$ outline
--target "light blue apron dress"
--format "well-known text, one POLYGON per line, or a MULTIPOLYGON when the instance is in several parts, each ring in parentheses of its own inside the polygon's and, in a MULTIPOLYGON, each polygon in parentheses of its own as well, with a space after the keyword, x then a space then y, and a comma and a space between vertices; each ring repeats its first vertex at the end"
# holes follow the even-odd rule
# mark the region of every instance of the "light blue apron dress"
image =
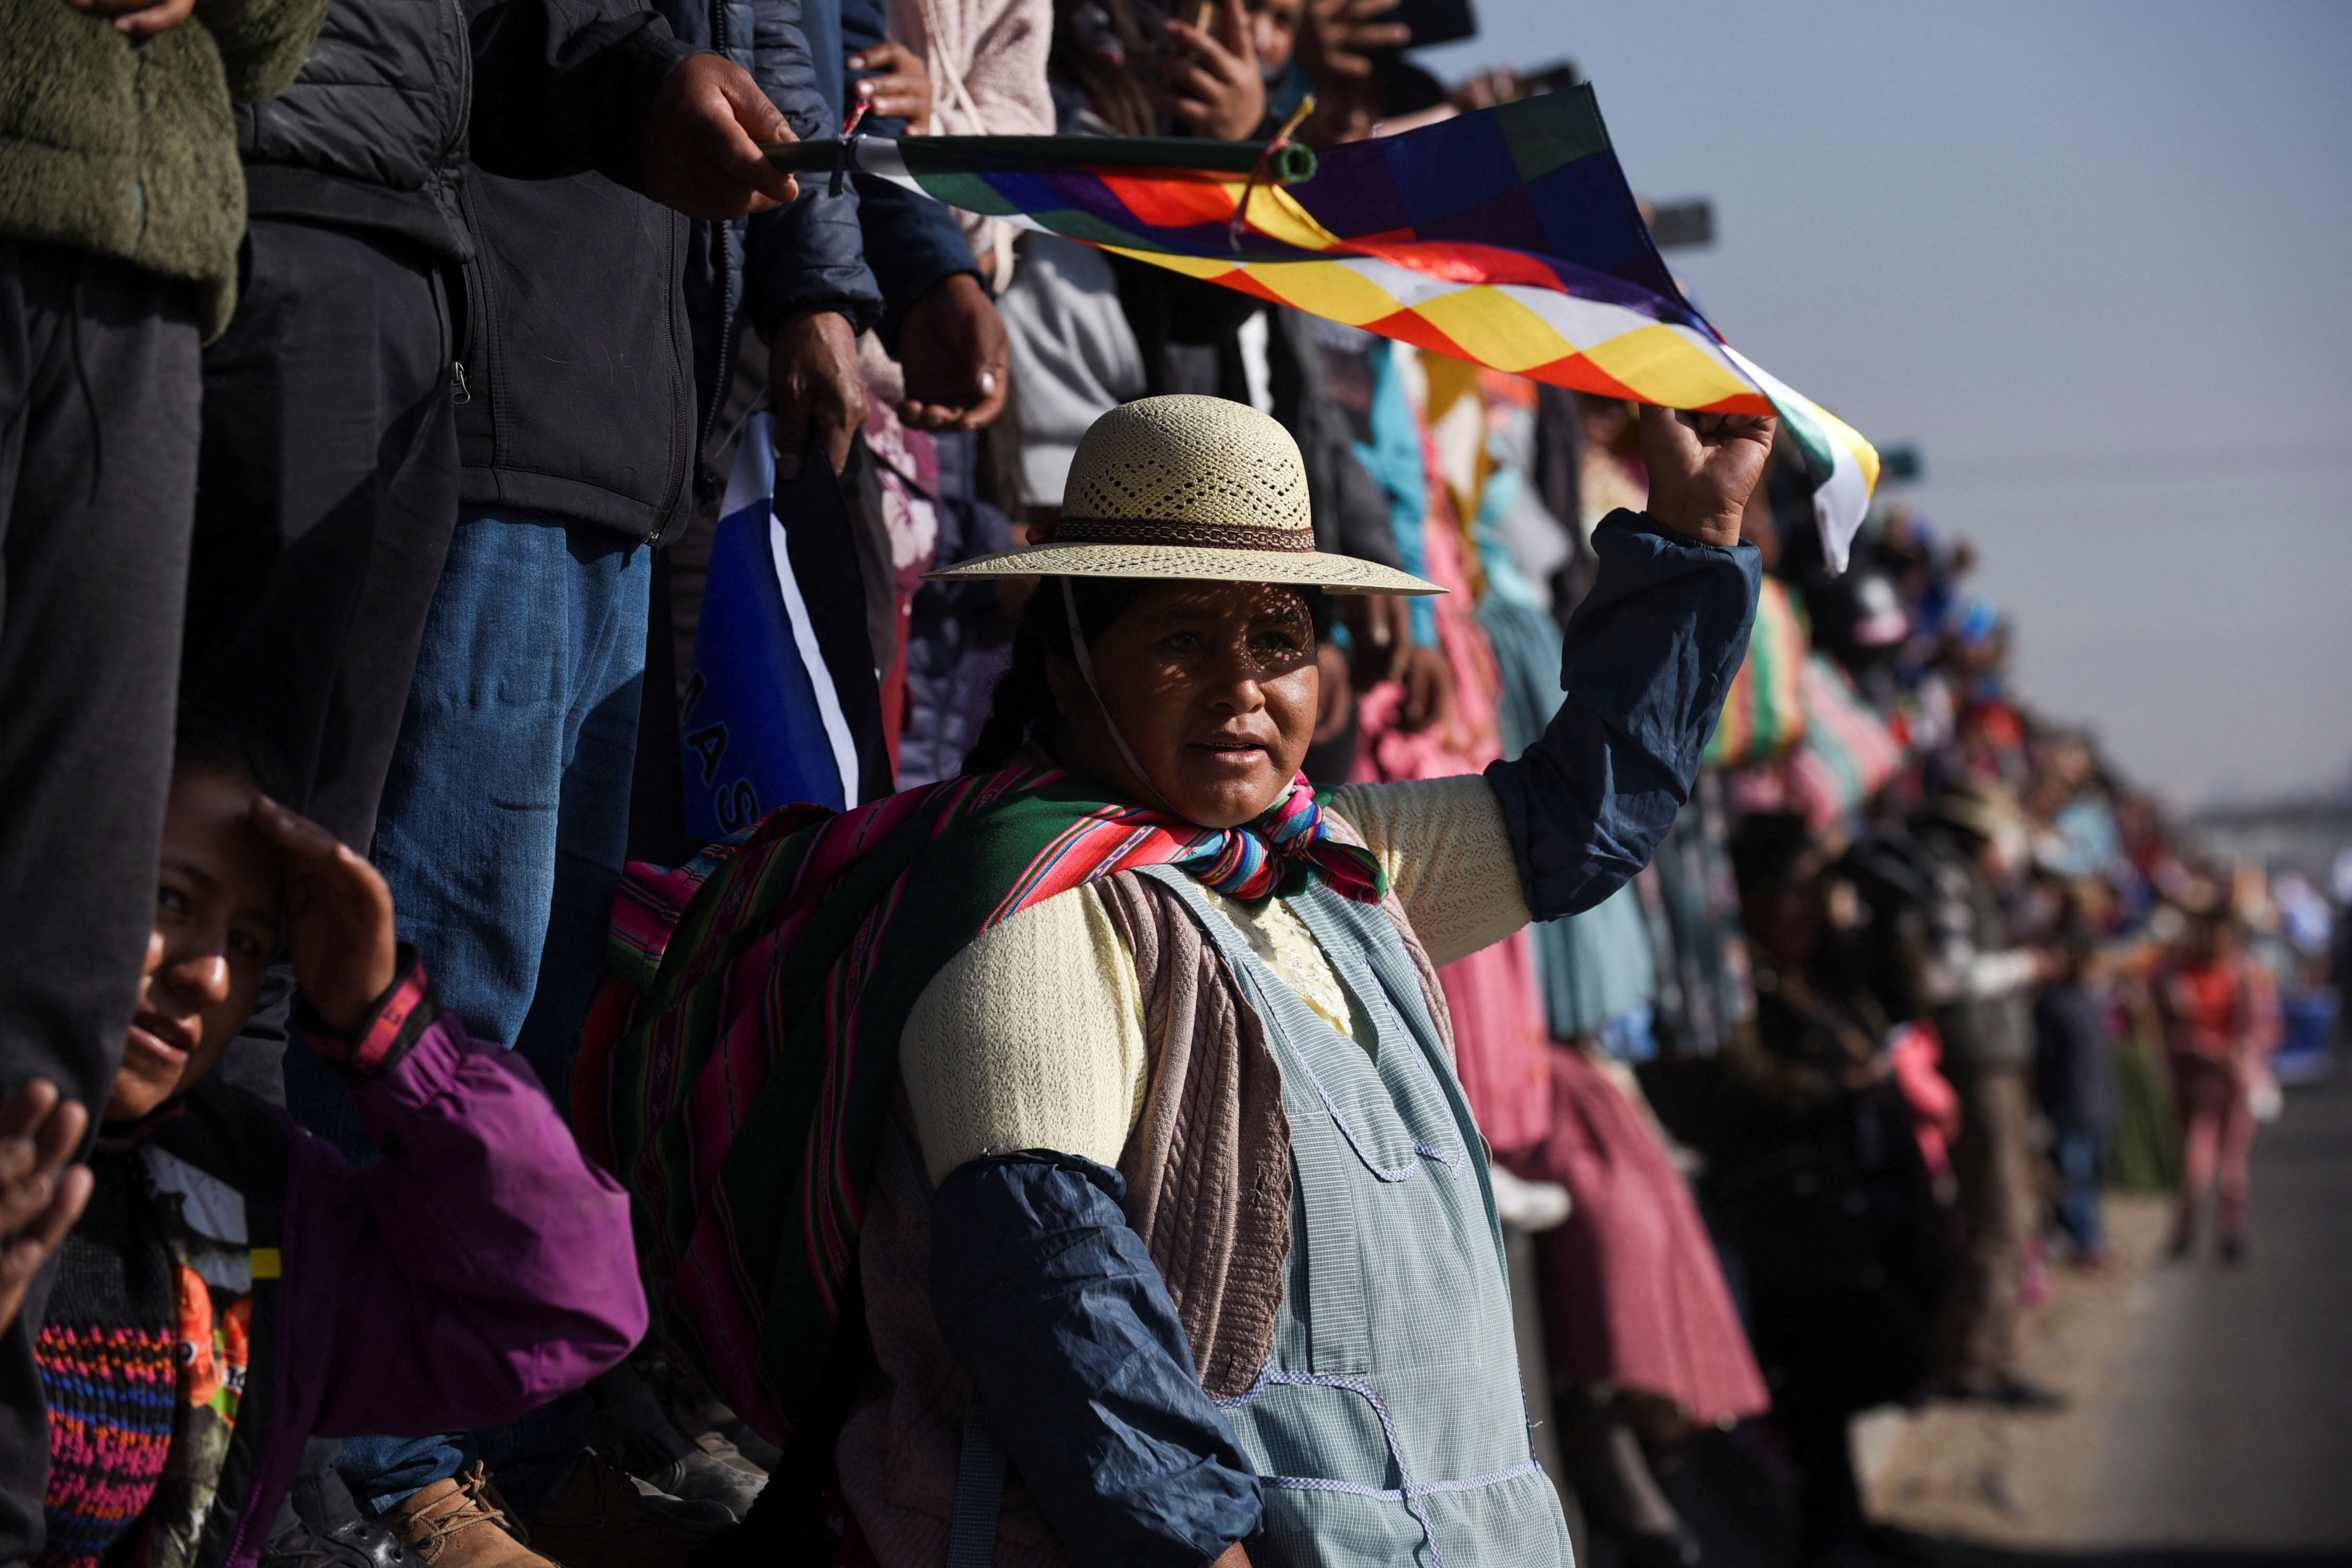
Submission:
POLYGON ((1294 1167, 1291 1248, 1272 1356, 1252 1390, 1222 1404, 1263 1479, 1266 1527, 1251 1557, 1265 1568, 1568 1568, 1572 1555, 1558 1495, 1533 1456, 1519 1375, 1503 1247, 1481 1142, 1401 936, 1385 912, 1339 897, 1318 880, 1289 902, 1349 993, 1359 1032, 1370 1026, 1373 1050, 1339 1033, 1272 972, 1188 875, 1163 867, 1148 871, 1180 896, 1231 968, 1263 1020, 1281 1072, 1294 1167))
MULTIPOLYGON (((1572 1568, 1572 1552, 1557 1492, 1534 1458, 1521 1388, 1504 1253, 1480 1139, 1401 937, 1386 913, 1339 897, 1318 881, 1287 903, 1317 941, 1349 994, 1357 1029, 1372 1034, 1373 1050, 1339 1033, 1266 966, 1189 876, 1171 867, 1144 869, 1177 894, 1231 968, 1263 1021, 1281 1074, 1294 1173, 1290 1251, 1272 1354, 1252 1389, 1220 1404, 1261 1476, 1265 1527, 1249 1551, 1261 1568, 1572 1568)), ((985 1568, 992 1558, 1005 1457, 975 1409, 966 1427, 947 1568, 985 1568)))

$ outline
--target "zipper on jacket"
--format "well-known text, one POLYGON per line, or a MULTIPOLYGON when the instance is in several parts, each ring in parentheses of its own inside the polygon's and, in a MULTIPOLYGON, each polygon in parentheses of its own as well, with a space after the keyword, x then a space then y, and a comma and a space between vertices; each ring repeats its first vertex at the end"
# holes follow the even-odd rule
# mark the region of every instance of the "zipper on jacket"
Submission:
POLYGON ((467 382, 463 355, 470 350, 465 340, 458 306, 452 294, 453 276, 456 289, 462 291, 468 288, 463 264, 454 268, 445 264, 436 269, 432 277, 436 316, 445 331, 445 340, 450 358, 452 404, 461 405, 470 403, 472 395, 467 382))
MULTIPOLYGON (((705 462, 720 412, 732 384, 735 352, 740 331, 740 290, 744 284, 730 254, 729 242, 734 223, 711 223, 710 239, 719 273, 719 320, 712 384, 707 390, 707 407, 697 426, 689 458, 693 472, 693 490, 698 507, 704 500, 705 462)), ((710 17, 714 52, 728 58, 728 0, 711 0, 710 17)), ((711 488, 723 489, 724 477, 710 472, 711 488)), ((740 237, 748 252, 748 222, 740 237)), ((689 382, 692 367, 689 354, 688 369, 689 382)))
POLYGON ((472 57, 470 29, 462 0, 449 0, 448 7, 454 35, 457 47, 456 50, 460 79, 460 102, 467 106, 467 114, 460 116, 444 150, 445 164, 453 160, 458 163, 462 180, 462 163, 469 152, 467 121, 473 95, 474 63, 472 57))
MULTIPOLYGON (((700 450, 694 445, 696 426, 691 344, 679 337, 685 308, 674 290, 669 316, 672 345, 676 373, 673 379, 675 426, 678 434, 673 452, 674 469, 665 491, 672 498, 646 538, 648 546, 658 546, 677 515, 692 508, 696 488, 693 481, 700 463, 700 450), (678 496, 678 479, 687 480, 684 497, 678 496), (677 461, 682 457, 684 472, 680 472, 677 461)), ((670 214, 671 247, 667 276, 673 280, 673 290, 683 277, 684 247, 681 242, 691 221, 670 214)))
POLYGON ((461 266, 460 279, 464 291, 465 327, 457 343, 453 367, 453 399, 463 386, 465 403, 472 400, 470 386, 462 381, 461 368, 467 354, 473 354, 473 366, 478 372, 486 368, 491 378, 489 395, 490 448, 488 466, 495 469, 505 460, 505 427, 500 416, 495 313, 489 268, 481 241, 484 230, 474 204, 472 184, 461 180, 457 192, 468 233, 475 237, 477 256, 461 266))

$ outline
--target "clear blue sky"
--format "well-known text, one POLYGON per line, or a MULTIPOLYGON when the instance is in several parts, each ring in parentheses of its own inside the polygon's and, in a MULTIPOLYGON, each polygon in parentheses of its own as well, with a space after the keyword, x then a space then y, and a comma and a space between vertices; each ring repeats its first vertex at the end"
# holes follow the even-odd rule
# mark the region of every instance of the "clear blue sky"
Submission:
POLYGON ((1717 244, 1673 258, 1700 306, 1736 345, 1883 443, 1919 442, 1930 477, 1913 497, 1934 523, 1979 542, 1979 586, 2016 615, 2024 692, 2049 712, 2094 724, 2124 766, 2178 803, 2344 786, 2352 775, 2352 4, 1586 4, 1558 0, 1478 0, 1482 37, 1423 55, 1448 79, 1480 65, 1576 59, 1594 84, 1629 178, 1644 195, 1715 200, 1717 244))

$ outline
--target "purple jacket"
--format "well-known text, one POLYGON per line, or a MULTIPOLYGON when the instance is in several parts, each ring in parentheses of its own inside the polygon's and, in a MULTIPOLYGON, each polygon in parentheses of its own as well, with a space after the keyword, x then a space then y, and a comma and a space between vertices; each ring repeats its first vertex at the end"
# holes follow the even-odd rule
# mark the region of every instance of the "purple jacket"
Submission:
POLYGON ((625 1192, 610 1176, 590 1165, 529 1066, 514 1054, 468 1041, 456 1015, 440 1012, 415 963, 354 1041, 318 1041, 324 1053, 343 1055, 353 1098, 383 1158, 357 1173, 326 1142, 289 1125, 277 1336, 252 1354, 273 1356, 275 1396, 249 1491, 227 1552, 227 1568, 247 1568, 258 1559, 310 1436, 417 1435, 503 1425, 620 1363, 648 1323, 625 1192))

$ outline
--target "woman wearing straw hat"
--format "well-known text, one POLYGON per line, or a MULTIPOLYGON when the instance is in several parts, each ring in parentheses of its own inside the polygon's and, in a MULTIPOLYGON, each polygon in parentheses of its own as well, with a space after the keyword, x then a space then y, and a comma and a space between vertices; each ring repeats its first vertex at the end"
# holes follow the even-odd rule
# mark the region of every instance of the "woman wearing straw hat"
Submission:
POLYGON ((894 1568, 1065 1564, 1566 1564, 1559 1503, 1531 1458, 1484 1147, 1460 1091, 1435 965, 1606 896, 1640 868, 1680 807, 1746 640, 1760 568, 1738 523, 1772 440, 1770 421, 1645 411, 1651 514, 1616 513, 1594 535, 1602 570, 1566 637, 1567 704, 1536 747, 1481 776, 1312 792, 1297 773, 1318 713, 1315 620, 1324 594, 1433 592, 1399 571, 1315 552, 1300 457, 1282 427, 1242 404, 1158 396, 1106 414, 1080 444, 1055 537, 949 574, 1038 577, 991 719, 962 776, 834 818, 782 811, 715 863, 633 883, 615 917, 642 991, 588 1042, 581 1123, 635 1191, 662 1332, 788 1455, 745 1534, 775 1547, 820 1515, 844 1531, 837 1561, 894 1568))

